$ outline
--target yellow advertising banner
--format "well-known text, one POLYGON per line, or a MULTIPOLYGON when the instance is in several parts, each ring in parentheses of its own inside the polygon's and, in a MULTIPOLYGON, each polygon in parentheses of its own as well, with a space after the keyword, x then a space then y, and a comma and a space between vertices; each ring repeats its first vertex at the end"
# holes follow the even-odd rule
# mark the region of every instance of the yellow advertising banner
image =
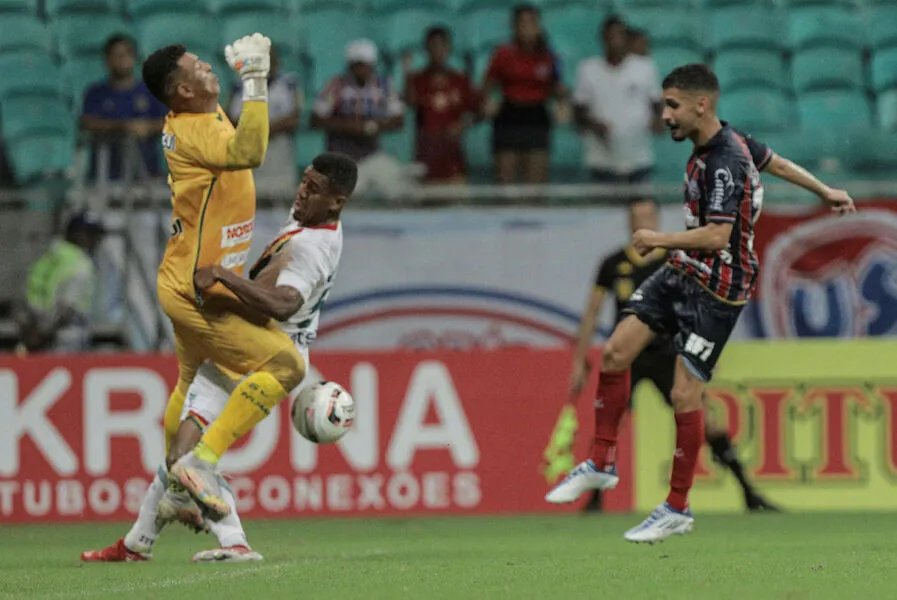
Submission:
MULTIPOLYGON (((765 496, 788 511, 897 509, 897 340, 828 341, 772 341, 733 343, 726 348, 710 387, 710 419, 728 426, 749 476, 765 496)), ((634 395, 635 506, 643 512, 651 509, 665 498, 675 436, 673 416, 651 383, 643 383, 634 395)), ((744 510, 743 498, 733 476, 714 462, 708 447, 703 448, 690 503, 696 512, 731 512, 744 510)))

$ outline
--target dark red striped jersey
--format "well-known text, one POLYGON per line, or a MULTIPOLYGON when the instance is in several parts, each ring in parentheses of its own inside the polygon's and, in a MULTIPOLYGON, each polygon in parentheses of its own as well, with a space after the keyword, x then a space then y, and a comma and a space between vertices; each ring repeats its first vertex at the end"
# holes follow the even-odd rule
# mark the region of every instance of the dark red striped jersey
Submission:
POLYGON ((711 252, 674 250, 670 255, 669 264, 686 272, 721 300, 734 304, 742 304, 751 296, 758 274, 758 260, 753 247, 754 225, 762 209, 763 193, 759 172, 767 166, 773 154, 769 147, 744 134, 724 122, 722 129, 704 145, 695 148, 688 162, 685 180, 685 220, 687 229, 699 228, 710 223, 731 223, 733 226, 728 248, 711 252))

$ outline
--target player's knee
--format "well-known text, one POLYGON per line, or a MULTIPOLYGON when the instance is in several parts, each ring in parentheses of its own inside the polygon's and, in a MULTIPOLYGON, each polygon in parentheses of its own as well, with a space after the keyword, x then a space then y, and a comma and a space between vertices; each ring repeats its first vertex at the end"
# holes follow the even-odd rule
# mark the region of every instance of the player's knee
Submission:
POLYGON ((305 361, 295 348, 292 347, 279 353, 260 369, 269 373, 274 376, 284 389, 289 392, 301 383, 305 376, 306 370, 305 361))
POLYGON ((627 354, 620 344, 611 340, 602 348, 601 361, 601 370, 604 372, 618 372, 626 370, 631 365, 632 358, 627 357, 627 354))
POLYGON ((180 422, 166 456, 166 465, 168 469, 184 455, 195 447, 202 437, 202 429, 190 418, 180 422))
POLYGON ((701 389, 693 385, 685 384, 675 385, 671 391, 670 396, 675 412, 690 412, 703 409, 701 389))

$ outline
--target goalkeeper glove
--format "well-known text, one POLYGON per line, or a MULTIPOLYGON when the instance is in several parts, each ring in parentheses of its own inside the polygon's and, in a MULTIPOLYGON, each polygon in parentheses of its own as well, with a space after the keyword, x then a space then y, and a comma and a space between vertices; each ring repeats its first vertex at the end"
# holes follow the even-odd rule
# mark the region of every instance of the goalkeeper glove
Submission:
POLYGON ((225 47, 225 57, 228 65, 238 73, 243 82, 243 101, 267 101, 267 79, 270 69, 270 54, 271 40, 258 32, 250 36, 245 36, 225 47))

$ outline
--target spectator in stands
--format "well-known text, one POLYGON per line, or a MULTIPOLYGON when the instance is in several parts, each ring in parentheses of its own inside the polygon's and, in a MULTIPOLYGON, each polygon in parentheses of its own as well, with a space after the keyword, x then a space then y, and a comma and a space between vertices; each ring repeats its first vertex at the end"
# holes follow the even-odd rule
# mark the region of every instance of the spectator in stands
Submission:
POLYGON ((327 133, 327 150, 343 152, 358 162, 358 182, 355 193, 361 196, 372 195, 391 198, 404 194, 410 171, 393 157, 381 151, 378 142, 380 134, 402 130, 404 123, 405 105, 390 79, 376 73, 378 58, 378 48, 371 40, 362 39, 350 42, 346 48, 347 72, 332 78, 318 95, 313 108, 311 126, 327 133))
POLYGON ((20 349, 29 352, 72 352, 88 350, 90 342, 90 326, 95 296, 96 268, 92 256, 105 235, 105 229, 99 217, 88 212, 78 212, 68 220, 64 237, 53 242, 47 252, 34 264, 27 279, 26 302, 15 317, 19 327, 20 349))
POLYGON ((652 144, 652 133, 663 131, 661 90, 656 67, 651 59, 630 53, 630 41, 625 23, 618 17, 610 16, 602 23, 601 32, 604 48, 604 56, 583 60, 578 66, 573 97, 575 119, 585 137, 585 161, 595 182, 613 184, 635 184, 649 182, 654 160, 652 144))
POLYGON ((447 64, 452 48, 451 33, 446 27, 433 27, 427 31, 425 39, 426 50, 429 56, 429 65, 419 72, 409 74, 406 81, 405 92, 407 105, 416 110, 415 160, 427 167, 426 181, 432 183, 466 183, 466 167, 462 139, 469 116, 478 111, 479 97, 473 88, 467 74, 451 69, 447 64))
POLYGON ((549 173, 549 154, 552 120, 548 102, 553 98, 562 103, 566 97, 566 90, 561 81, 559 62, 551 50, 541 26, 539 11, 534 5, 524 4, 513 8, 513 41, 496 49, 492 55, 483 86, 483 94, 486 101, 483 109, 486 115, 493 116, 493 151, 495 160, 496 178, 499 183, 515 182, 522 170, 524 182, 537 183, 547 182, 549 173), (498 88, 503 99, 497 113, 491 101, 492 92, 498 88))
POLYGON ((117 34, 110 37, 105 43, 104 50, 108 79, 92 85, 85 94, 81 119, 81 130, 92 135, 90 177, 96 179, 101 148, 108 148, 108 178, 115 181, 121 180, 130 167, 135 177, 158 175, 161 171, 159 137, 167 109, 152 96, 141 79, 133 74, 136 63, 136 45, 127 35, 117 34), (129 154, 134 162, 126 165, 129 154))
MULTIPOLYGON (((292 195, 297 185, 296 139, 303 102, 298 77, 295 73, 280 73, 279 51, 272 44, 270 58, 270 69, 268 79, 268 108, 270 124, 269 141, 264 163, 255 172, 255 179, 258 193, 262 195, 292 195)), ((228 113, 234 124, 238 123, 242 109, 242 81, 235 88, 229 107, 228 113)))
POLYGON ((632 54, 645 57, 650 55, 650 40, 646 32, 642 30, 629 27, 627 31, 629 50, 632 54))

